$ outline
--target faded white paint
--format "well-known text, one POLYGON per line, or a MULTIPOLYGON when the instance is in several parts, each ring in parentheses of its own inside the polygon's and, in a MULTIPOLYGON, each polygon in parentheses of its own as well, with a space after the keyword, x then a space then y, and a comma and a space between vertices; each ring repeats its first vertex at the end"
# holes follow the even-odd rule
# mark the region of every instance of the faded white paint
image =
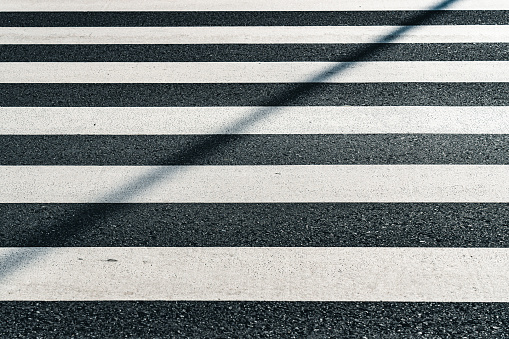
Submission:
POLYGON ((371 43, 384 41, 394 43, 438 43, 509 42, 509 25, 475 25, 451 26, 416 26, 403 31, 397 26, 264 26, 244 27, 0 27, 0 44, 214 44, 243 43, 371 43), (394 34, 394 39, 386 40, 394 34))
POLYGON ((307 107, 0 107, 0 134, 36 135, 51 134, 102 134, 106 135, 175 134, 185 135, 194 134, 373 134, 396 133, 483 134, 509 134, 509 106, 486 107, 411 106, 311 106, 307 107))
POLYGON ((279 166, 43 166, 0 166, 0 203, 80 203, 103 202, 119 203, 123 202, 140 203, 194 203, 315 202, 509 202, 509 166, 505 165, 283 165, 279 166))
POLYGON ((6 83, 277 83, 300 82, 351 83, 396 82, 509 82, 509 61, 380 61, 378 62, 357 62, 347 63, 325 62, 99 62, 6 62, 0 63, 0 83, 6 83))
MULTIPOLYGON (((0 0, 0 11, 339 11, 378 10, 427 10, 432 9, 446 2, 442 0, 359 0, 355 1, 347 0, 259 0, 255 1, 245 0, 148 0, 141 1, 133 0, 42 0, 0 0)), ((474 10, 509 10, 509 3, 505 0, 457 0, 445 9, 474 10)))
POLYGON ((509 249, 461 248, 217 248, 153 248, 105 247, 77 248, 0 248, 0 300, 195 300, 313 301, 372 301, 443 302, 509 302, 509 249), (9 270, 5 264, 14 258, 26 266, 15 271, 9 270))

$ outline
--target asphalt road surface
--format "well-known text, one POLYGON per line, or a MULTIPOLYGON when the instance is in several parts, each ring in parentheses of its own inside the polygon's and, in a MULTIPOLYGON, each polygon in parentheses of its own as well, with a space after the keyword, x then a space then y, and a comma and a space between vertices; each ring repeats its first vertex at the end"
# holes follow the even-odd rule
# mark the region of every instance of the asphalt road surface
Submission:
POLYGON ((294 338, 505 337, 509 331, 509 6, 505 0, 334 1, 266 0, 110 1, 14 0, 0 3, 0 338, 294 338))

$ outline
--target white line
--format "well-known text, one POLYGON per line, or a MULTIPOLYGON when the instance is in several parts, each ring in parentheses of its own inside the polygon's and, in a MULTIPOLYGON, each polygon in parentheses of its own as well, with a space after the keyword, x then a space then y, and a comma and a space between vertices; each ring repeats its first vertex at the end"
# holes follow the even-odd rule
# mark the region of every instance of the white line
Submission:
POLYGON ((387 36, 400 32, 399 36, 387 42, 408 43, 438 43, 509 42, 509 25, 468 25, 463 26, 421 26, 413 27, 403 32, 399 31, 402 27, 394 26, 337 26, 327 27, 309 26, 303 27, 299 26, 209 27, 19 27, 0 27, 0 44, 196 44, 257 43, 371 43, 385 41, 387 36))
POLYGON ((279 83, 302 82, 352 83, 391 82, 509 82, 509 61, 380 61, 378 62, 354 62, 350 63, 320 62, 154 62, 103 62, 99 63, 89 62, 6 62, 0 63, 0 83, 279 83))
MULTIPOLYGON (((83 0, 79 1, 73 0, 47 0, 43 1, 37 0, 1 0, 0 5, 0 11, 275 11, 332 11, 385 10, 427 10, 432 9, 445 2, 440 0, 359 0, 355 1, 349 0, 262 0, 253 1, 247 0, 183 0, 179 1, 157 0, 146 0, 142 1, 130 0, 83 0)), ((446 8, 448 9, 471 10, 509 10, 509 3, 505 0, 458 0, 446 8)))
POLYGON ((163 166, 159 167, 145 166, 0 166, 0 203, 88 203, 92 202, 171 203, 191 203, 318 202, 509 202, 509 166, 503 165, 286 165, 282 166, 163 166))
POLYGON ((85 134, 116 134, 129 135, 152 134, 318 134, 358 134, 413 133, 466 134, 509 134, 509 107, 493 107, 379 106, 353 107, 317 106, 307 107, 0 107, 0 135, 85 134))
POLYGON ((0 248, 0 255, 0 300, 49 300, 53 301, 72 300, 232 300, 267 301, 378 301, 439 302, 509 302, 509 249, 463 248, 166 248, 140 248, 110 247, 79 248, 0 248), (10 261, 16 256, 24 267, 13 272, 1 264, 10 261), (26 264, 23 259, 32 259, 26 264))

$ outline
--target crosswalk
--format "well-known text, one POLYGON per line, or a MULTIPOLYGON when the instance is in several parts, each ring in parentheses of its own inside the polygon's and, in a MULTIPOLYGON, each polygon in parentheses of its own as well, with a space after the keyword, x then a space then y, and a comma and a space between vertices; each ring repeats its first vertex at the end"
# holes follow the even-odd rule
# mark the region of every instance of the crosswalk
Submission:
POLYGON ((253 1, 163 0, 57 1, 18 0, 0 3, 0 277, 0 333, 5 336, 76 337, 317 337, 424 335, 497 336, 507 330, 509 263, 508 209, 509 197, 509 2, 498 0, 473 0, 253 1))

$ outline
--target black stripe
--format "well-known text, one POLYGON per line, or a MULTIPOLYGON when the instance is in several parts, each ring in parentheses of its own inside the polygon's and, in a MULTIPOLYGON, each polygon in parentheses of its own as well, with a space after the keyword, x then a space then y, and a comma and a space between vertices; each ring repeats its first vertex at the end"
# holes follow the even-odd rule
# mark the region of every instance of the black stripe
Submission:
MULTIPOLYGON (((339 106, 346 105, 371 106, 509 106, 509 83, 338 83, 261 83, 247 84, 243 83, 191 84, 47 84, 11 84, 1 83, 0 88, 0 106, 15 107, 73 107, 90 106, 113 107, 122 106, 154 107, 171 106, 179 107, 188 106, 339 106)), ((253 112, 253 119, 263 114, 263 112, 253 112)))
POLYGON ((509 164, 509 135, 465 135, 443 134, 333 134, 271 135, 262 135, 41 135, 0 135, 0 165, 298 165, 343 164, 509 164))
POLYGON ((509 329, 509 303, 471 303, 347 302, 230 302, 179 301, 175 302, 149 301, 35 302, 0 302, 0 332, 10 338, 32 337, 43 338, 113 338, 275 338, 410 338, 423 337, 504 338, 509 329))
POLYGON ((324 61, 335 62, 358 61, 509 61, 509 43, 420 43, 416 44, 408 43, 389 43, 387 44, 220 44, 128 45, 104 45, 100 44, 84 45, 0 45, 0 62, 274 62, 297 61, 324 61), (361 53, 369 49, 369 53, 361 53))
POLYGON ((265 11, 259 12, 255 11, 177 12, 44 12, 0 12, 0 27, 144 27, 181 26, 185 27, 198 26, 375 26, 442 25, 504 25, 509 24, 509 11, 501 10, 472 10, 466 11, 458 10, 440 11, 433 10, 429 11, 265 11))
POLYGON ((454 247, 473 248, 480 247, 509 248, 509 204, 501 203, 252 203, 224 204, 218 203, 204 204, 63 204, 49 203, 27 204, 5 203, 0 205, 0 247, 23 247, 28 246, 55 247, 76 246, 80 247, 123 246, 187 247, 191 246, 220 247, 294 247, 298 246, 311 247, 454 247))

